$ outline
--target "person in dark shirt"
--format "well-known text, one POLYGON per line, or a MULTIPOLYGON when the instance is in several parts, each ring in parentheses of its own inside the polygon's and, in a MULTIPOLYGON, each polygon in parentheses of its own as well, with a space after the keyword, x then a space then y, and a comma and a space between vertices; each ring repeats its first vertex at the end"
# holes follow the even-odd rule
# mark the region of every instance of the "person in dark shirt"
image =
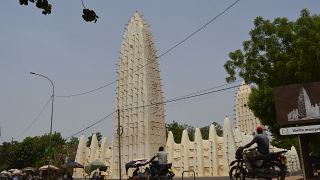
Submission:
POLYGON ((257 145, 257 151, 258 151, 256 155, 253 155, 256 157, 252 157, 251 161, 252 160, 256 160, 256 161, 255 165, 259 167, 260 166, 261 166, 263 161, 261 160, 265 155, 269 154, 269 139, 266 134, 263 133, 263 129, 261 126, 257 126, 256 129, 257 134, 254 137, 251 142, 250 142, 244 146, 239 148, 248 148, 254 144, 256 143, 257 145))
POLYGON ((250 142, 241 148, 248 148, 254 144, 255 143, 257 144, 257 148, 258 152, 264 155, 269 154, 269 139, 266 134, 263 134, 263 128, 261 126, 257 126, 256 130, 257 134, 254 137, 251 142, 250 142))

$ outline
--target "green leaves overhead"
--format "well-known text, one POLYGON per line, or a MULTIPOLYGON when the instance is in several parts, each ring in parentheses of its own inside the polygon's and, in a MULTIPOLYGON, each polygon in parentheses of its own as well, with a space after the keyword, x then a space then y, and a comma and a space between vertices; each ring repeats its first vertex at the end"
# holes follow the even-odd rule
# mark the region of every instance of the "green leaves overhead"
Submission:
POLYGON ((229 59, 224 66, 229 76, 226 78, 227 82, 231 82, 235 80, 239 77, 243 78, 246 83, 252 83, 257 87, 253 89, 249 99, 249 107, 258 118, 260 118, 263 124, 268 125, 270 130, 275 137, 279 136, 279 128, 276 121, 275 108, 272 92, 272 88, 276 86, 289 84, 313 82, 320 81, 320 15, 311 15, 307 9, 302 9, 299 18, 295 21, 291 21, 286 18, 277 18, 272 21, 263 19, 261 16, 254 19, 254 27, 249 33, 251 38, 243 42, 243 50, 239 49, 229 53, 229 59))
MULTIPOLYGON (((25 6, 29 5, 29 1, 30 3, 34 3, 36 6, 38 8, 42 10, 42 14, 46 15, 51 14, 52 9, 52 5, 50 4, 48 0, 19 0, 19 4, 22 6, 26 5, 25 6)), ((87 22, 92 22, 96 23, 99 17, 96 15, 95 11, 85 8, 83 1, 84 0, 81 0, 82 5, 84 9, 83 8, 83 13, 82 18, 87 22)))
POLYGON ((317 73, 320 67, 320 19, 319 15, 310 16, 307 10, 301 10, 301 16, 296 22, 292 22, 285 18, 277 18, 272 22, 261 17, 257 17, 254 21, 255 26, 250 32, 251 39, 243 42, 243 50, 238 50, 229 53, 230 60, 225 63, 225 68, 229 75, 227 78, 227 82, 234 81, 238 75, 243 78, 247 83, 252 82, 260 86, 264 83, 266 83, 272 87, 275 86, 293 83, 310 82, 320 79, 320 73, 317 73))

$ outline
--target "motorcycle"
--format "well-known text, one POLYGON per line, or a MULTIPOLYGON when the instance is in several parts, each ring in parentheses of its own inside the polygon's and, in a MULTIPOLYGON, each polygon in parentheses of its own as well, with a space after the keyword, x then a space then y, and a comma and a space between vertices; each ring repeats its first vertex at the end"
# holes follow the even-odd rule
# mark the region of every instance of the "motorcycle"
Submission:
POLYGON ((284 180, 286 176, 287 172, 287 168, 286 164, 288 159, 283 155, 286 151, 273 152, 258 159, 253 160, 248 158, 254 154, 258 154, 256 148, 249 149, 245 150, 242 148, 238 148, 235 155, 236 160, 232 161, 229 166, 231 167, 229 172, 229 176, 231 180, 237 179, 241 180, 245 180, 245 178, 263 178, 270 179, 275 178, 279 180, 284 180))
POLYGON ((155 161, 146 161, 146 159, 142 159, 133 161, 130 162, 125 164, 126 171, 127 175, 129 169, 134 169, 132 175, 133 176, 129 176, 128 180, 172 180, 175 175, 173 172, 172 167, 172 163, 169 163, 164 165, 160 165, 155 161), (157 175, 152 175, 151 168, 156 168, 157 175))

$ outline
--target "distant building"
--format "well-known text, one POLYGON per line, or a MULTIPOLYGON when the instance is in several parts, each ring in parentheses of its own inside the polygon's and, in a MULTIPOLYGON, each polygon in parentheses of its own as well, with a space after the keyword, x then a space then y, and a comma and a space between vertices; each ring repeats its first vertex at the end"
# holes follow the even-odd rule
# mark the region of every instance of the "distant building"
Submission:
POLYGON ((260 120, 254 116, 253 112, 249 109, 248 104, 249 96, 251 92, 251 90, 250 86, 243 83, 238 90, 236 94, 236 120, 236 127, 242 132, 246 134, 253 134, 255 131, 256 126, 260 124, 260 120))

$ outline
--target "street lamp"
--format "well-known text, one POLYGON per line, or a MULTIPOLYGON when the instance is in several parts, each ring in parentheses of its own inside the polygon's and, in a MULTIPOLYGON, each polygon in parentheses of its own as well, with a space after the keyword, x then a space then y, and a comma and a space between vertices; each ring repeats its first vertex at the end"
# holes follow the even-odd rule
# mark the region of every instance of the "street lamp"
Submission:
POLYGON ((49 80, 52 85, 52 93, 51 98, 52 98, 51 102, 52 100, 51 117, 50 126, 49 141, 49 151, 51 151, 51 146, 52 130, 53 115, 53 111, 54 95, 54 85, 51 79, 46 76, 32 72, 30 72, 30 74, 42 77, 48 80, 49 80))

